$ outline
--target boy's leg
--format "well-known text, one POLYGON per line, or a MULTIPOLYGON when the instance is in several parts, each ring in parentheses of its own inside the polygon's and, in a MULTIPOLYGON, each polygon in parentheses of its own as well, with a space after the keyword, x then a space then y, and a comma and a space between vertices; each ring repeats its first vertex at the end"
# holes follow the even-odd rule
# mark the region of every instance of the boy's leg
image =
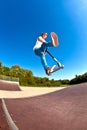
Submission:
POLYGON ((45 71, 48 67, 45 56, 40 47, 39 49, 37 49, 35 50, 35 54, 40 57, 43 68, 44 66, 45 71))
POLYGON ((49 42, 44 42, 41 47, 40 50, 43 52, 45 52, 48 47, 57 47, 58 45, 58 38, 56 34, 57 33, 51 32, 51 41, 49 42))
POLYGON ((48 47, 53 47, 51 42, 46 42, 48 43, 44 42, 41 47, 40 50, 43 52, 45 52, 48 47))
POLYGON ((44 54, 43 53, 40 57, 42 65, 42 67, 43 65, 45 72, 48 67, 48 65, 44 54))
POLYGON ((41 47, 42 48, 40 48, 42 52, 47 51, 45 50, 49 47, 54 47, 58 46, 58 39, 56 34, 55 33, 51 33, 51 38, 53 39, 49 42, 44 42, 41 47))

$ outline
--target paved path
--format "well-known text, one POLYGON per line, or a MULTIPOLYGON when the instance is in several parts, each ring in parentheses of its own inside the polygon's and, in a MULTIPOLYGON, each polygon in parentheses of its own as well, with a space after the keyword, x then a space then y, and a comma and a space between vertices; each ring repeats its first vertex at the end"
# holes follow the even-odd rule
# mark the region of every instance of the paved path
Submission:
POLYGON ((0 98, 19 98, 30 97, 34 96, 41 95, 52 92, 58 90, 63 89, 63 87, 50 87, 52 88, 46 87, 20 87, 21 89, 21 91, 9 91, 3 90, 5 91, 1 90, 0 91, 0 98))
POLYGON ((77 85, 58 91, 54 92, 44 95, 40 96, 23 98, 11 99, 4 99, 6 105, 9 113, 10 113, 11 117, 19 129, 20 130, 87 130, 87 83, 85 84, 77 85))
POLYGON ((0 130, 11 130, 9 127, 9 126, 6 119, 5 114, 2 107, 2 102, 0 98, 0 130))

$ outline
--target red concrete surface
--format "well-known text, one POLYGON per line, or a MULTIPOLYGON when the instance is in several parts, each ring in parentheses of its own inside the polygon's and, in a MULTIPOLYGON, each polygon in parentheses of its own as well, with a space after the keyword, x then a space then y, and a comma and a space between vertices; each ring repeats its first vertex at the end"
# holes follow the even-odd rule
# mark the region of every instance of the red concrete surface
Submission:
POLYGON ((49 94, 29 98, 19 99, 5 99, 5 102, 8 110, 12 118, 15 122, 19 129, 20 130, 87 130, 87 83, 79 85, 77 85, 67 88, 64 89, 59 91, 53 92, 49 94))
POLYGON ((15 82, 10 82, 2 80, 0 80, 0 90, 4 90, 15 91, 20 91, 22 89, 19 88, 19 84, 15 82))
POLYGON ((0 130, 11 130, 8 125, 4 112, 2 106, 2 101, 0 99, 0 130))

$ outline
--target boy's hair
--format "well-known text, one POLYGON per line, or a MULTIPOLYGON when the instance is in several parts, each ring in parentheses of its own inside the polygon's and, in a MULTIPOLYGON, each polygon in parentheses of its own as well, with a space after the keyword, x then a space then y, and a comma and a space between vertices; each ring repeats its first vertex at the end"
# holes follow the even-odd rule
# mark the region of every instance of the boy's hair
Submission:
POLYGON ((44 34, 49 35, 45 32, 44 32, 40 35, 43 36, 44 34))

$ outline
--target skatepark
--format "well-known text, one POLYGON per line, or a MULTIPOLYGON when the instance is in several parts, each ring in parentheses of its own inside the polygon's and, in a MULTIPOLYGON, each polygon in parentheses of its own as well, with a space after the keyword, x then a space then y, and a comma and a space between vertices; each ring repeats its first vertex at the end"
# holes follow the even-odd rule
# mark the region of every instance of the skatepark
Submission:
POLYGON ((57 87, 52 88, 40 87, 42 88, 36 87, 20 87, 19 83, 15 82, 5 81, 0 80, 0 130, 87 130, 87 83, 70 86, 65 88, 57 87))

